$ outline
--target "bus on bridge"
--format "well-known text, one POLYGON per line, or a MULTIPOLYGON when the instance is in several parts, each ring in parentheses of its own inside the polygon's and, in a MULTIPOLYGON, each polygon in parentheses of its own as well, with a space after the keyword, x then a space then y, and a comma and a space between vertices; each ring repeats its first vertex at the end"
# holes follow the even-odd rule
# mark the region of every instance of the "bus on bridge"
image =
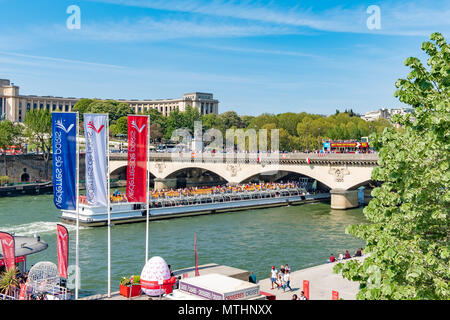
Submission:
POLYGON ((333 140, 325 139, 321 142, 323 142, 323 147, 322 151, 326 153, 372 153, 374 150, 370 146, 368 137, 362 137, 361 140, 333 140))

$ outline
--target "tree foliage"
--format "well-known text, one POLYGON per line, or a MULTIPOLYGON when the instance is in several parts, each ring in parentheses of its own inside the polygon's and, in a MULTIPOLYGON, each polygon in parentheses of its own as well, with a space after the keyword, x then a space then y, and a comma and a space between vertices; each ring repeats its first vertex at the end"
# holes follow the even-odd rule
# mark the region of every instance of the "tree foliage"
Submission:
POLYGON ((395 95, 402 102, 413 106, 415 110, 415 120, 407 116, 395 116, 394 121, 402 125, 402 130, 387 128, 380 134, 375 134, 374 138, 379 151, 379 166, 373 170, 372 178, 383 183, 380 187, 374 189, 372 193, 373 198, 364 210, 364 214, 371 223, 349 226, 347 232, 368 242, 364 252, 371 254, 361 263, 353 261, 335 266, 335 272, 341 272, 345 278, 361 282, 361 289, 357 295, 357 299, 450 299, 449 283, 450 279, 449 258, 449 209, 450 193, 448 188, 450 184, 449 157, 450 102, 449 98, 450 78, 450 48, 442 35, 437 32, 430 36, 431 41, 424 42, 421 47, 429 57, 426 68, 417 58, 407 58, 405 63, 411 70, 406 79, 399 79, 396 83, 397 88, 395 95))
POLYGON ((6 150, 5 149, 9 146, 11 146, 21 142, 21 135, 23 130, 23 126, 16 124, 18 125, 13 124, 12 122, 8 120, 3 120, 5 121, 0 121, 0 149, 6 150))
POLYGON ((25 134, 31 142, 37 144, 42 151, 44 156, 45 166, 45 178, 48 179, 49 159, 51 151, 52 145, 52 128, 51 113, 46 110, 41 110, 31 110, 27 112, 24 120, 25 128, 25 134))
MULTIPOLYGON (((177 109, 171 112, 167 117, 157 110, 150 108, 142 113, 150 116, 151 124, 159 124, 153 128, 158 131, 152 137, 153 141, 170 140, 174 130, 187 127, 193 134, 195 121, 202 121, 203 131, 213 128, 220 130, 225 138, 227 129, 253 129, 257 130, 269 127, 280 130, 280 150, 290 151, 295 150, 316 150, 321 148, 322 139, 359 139, 373 132, 380 132, 386 127, 391 126, 388 120, 382 119, 371 122, 367 122, 356 116, 352 109, 347 110, 328 117, 316 114, 309 114, 305 112, 297 113, 290 112, 278 114, 264 113, 258 116, 241 116, 233 111, 228 111, 218 115, 214 114, 201 115, 198 109, 188 105, 183 112, 177 109)), ((126 115, 135 113, 127 104, 111 100, 81 99, 72 110, 80 112, 80 121, 83 113, 109 113, 111 133, 115 135, 128 133, 123 119, 126 115)))
POLYGON ((3 150, 4 160, 5 176, 9 175, 8 174, 6 162, 6 152, 8 147, 16 144, 21 143, 23 127, 18 124, 13 124, 10 120, 0 121, 0 149, 3 150))

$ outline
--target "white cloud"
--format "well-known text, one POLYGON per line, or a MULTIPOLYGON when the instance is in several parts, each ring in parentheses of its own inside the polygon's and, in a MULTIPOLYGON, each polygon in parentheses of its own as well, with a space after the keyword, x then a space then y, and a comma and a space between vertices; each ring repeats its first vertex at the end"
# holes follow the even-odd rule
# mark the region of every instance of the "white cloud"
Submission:
MULTIPOLYGON (((311 8, 303 8, 299 6, 292 8, 281 7, 278 3, 272 1, 268 4, 258 1, 239 3, 232 1, 218 0, 206 2, 195 0, 187 1, 161 0, 93 0, 91 1, 127 6, 132 6, 162 10, 212 16, 250 21, 257 23, 269 24, 275 33, 274 26, 283 26, 300 31, 299 28, 310 28, 315 30, 336 32, 369 33, 389 35, 425 36, 435 31, 448 32, 450 28, 450 5, 446 1, 433 0, 433 9, 429 8, 429 2, 420 1, 415 3, 411 3, 387 1, 379 4, 381 11, 381 30, 369 30, 365 22, 369 16, 366 11, 368 5, 354 5, 348 9, 338 5, 317 13, 311 8)), ((256 31, 249 29, 249 33, 256 31)))
MULTIPOLYGON (((298 31, 288 26, 271 26, 260 24, 256 24, 242 23, 238 24, 225 21, 219 21, 211 19, 204 20, 180 19, 163 19, 142 18, 132 22, 128 19, 124 19, 120 21, 111 21, 99 23, 85 23, 80 30, 73 32, 60 26, 53 26, 53 31, 61 36, 69 39, 92 40, 97 40, 115 42, 131 42, 154 41, 184 38, 213 38, 242 37, 258 35, 274 35, 299 33, 298 31)), ((37 27, 36 31, 42 34, 46 31, 37 27)))
POLYGON ((78 60, 58 58, 45 56, 40 56, 24 54, 14 52, 0 51, 0 62, 8 63, 13 64, 19 64, 33 66, 43 66, 43 62, 50 62, 46 65, 56 65, 59 67, 64 66, 70 67, 72 66, 78 68, 82 66, 90 68, 94 67, 97 68, 106 68, 123 69, 126 67, 115 65, 107 64, 90 62, 78 60))

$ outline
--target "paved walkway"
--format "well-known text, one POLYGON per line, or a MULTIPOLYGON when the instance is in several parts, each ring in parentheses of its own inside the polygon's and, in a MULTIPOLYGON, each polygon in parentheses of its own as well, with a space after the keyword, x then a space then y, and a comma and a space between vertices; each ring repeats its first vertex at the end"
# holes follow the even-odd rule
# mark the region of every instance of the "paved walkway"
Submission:
MULTIPOLYGON (((343 298, 345 300, 356 300, 356 294, 359 290, 359 283, 345 279, 339 274, 332 273, 332 268, 338 263, 335 262, 296 271, 291 271, 291 281, 290 285, 293 289, 291 292, 288 288, 284 293, 282 288, 276 290, 276 285, 272 291, 270 278, 259 281, 260 289, 262 291, 276 295, 276 300, 290 300, 293 294, 297 294, 298 297, 303 289, 303 280, 309 280, 310 284, 310 300, 331 300, 332 291, 339 291, 339 298, 343 298)), ((351 258, 362 261, 366 257, 360 257, 356 258, 351 258)), ((270 270, 268 270, 268 274, 270 275, 270 270)))

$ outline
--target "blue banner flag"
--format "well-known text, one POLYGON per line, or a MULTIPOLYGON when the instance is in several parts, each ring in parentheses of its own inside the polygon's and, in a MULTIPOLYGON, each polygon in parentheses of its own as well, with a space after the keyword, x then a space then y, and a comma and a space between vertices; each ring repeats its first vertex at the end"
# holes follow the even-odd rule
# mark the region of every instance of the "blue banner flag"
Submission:
POLYGON ((76 210, 76 158, 77 154, 76 143, 77 121, 77 113, 58 113, 52 112, 52 134, 53 156, 53 189, 55 206, 59 209, 72 210, 76 210))

